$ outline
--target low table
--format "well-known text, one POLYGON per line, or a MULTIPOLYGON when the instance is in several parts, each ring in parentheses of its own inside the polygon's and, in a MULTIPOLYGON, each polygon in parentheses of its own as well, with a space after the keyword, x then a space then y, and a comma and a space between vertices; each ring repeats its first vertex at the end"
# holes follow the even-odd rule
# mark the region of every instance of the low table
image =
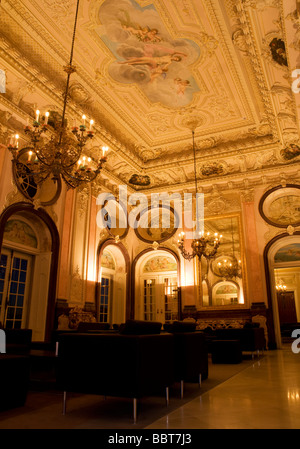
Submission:
POLYGON ((242 354, 241 345, 239 340, 212 340, 211 345, 212 363, 229 364, 236 364, 242 362, 242 354))

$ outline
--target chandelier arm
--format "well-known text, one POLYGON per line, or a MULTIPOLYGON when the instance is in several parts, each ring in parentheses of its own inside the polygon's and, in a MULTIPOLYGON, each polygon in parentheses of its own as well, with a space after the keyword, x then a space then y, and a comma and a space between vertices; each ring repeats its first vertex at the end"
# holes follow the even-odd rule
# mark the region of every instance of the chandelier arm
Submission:
POLYGON ((53 160, 47 161, 47 159, 43 157, 41 157, 39 152, 40 151, 36 150, 34 151, 36 156, 40 163, 44 166, 49 167, 50 170, 53 165, 53 160))
POLYGON ((185 259, 189 261, 193 259, 196 255, 196 254, 191 253, 193 254, 186 252, 188 251, 182 250, 181 253, 184 258, 185 259))
POLYGON ((42 170, 34 172, 31 166, 19 161, 15 158, 12 162, 15 168, 14 172, 19 176, 23 176, 21 175, 23 174, 27 176, 32 176, 33 179, 36 184, 40 184, 44 182, 49 176, 51 174, 51 170, 46 170, 48 171, 42 170), (28 172, 25 170, 24 172, 24 168, 25 166, 27 170, 28 168, 28 172), (20 169, 20 165, 22 166, 20 169))
POLYGON ((17 154, 13 154, 14 156, 13 163, 17 164, 21 164, 27 168, 32 175, 33 176, 37 177, 37 176, 41 179, 37 182, 39 183, 46 179, 48 179, 47 178, 51 172, 51 165, 53 164, 47 164, 42 161, 38 156, 34 147, 29 146, 20 150, 17 154), (32 166, 34 166, 34 163, 30 162, 31 161, 23 162, 21 159, 22 156, 28 152, 28 149, 34 152, 42 165, 39 164, 40 171, 36 171, 32 170, 32 166), (41 167, 45 166, 50 168, 46 170, 41 169, 41 167), (46 176, 43 176, 44 173, 46 173, 46 176))
POLYGON ((189 253, 189 252, 185 250, 183 242, 180 242, 179 245, 178 245, 181 252, 181 255, 186 259, 190 261, 191 260, 195 257, 196 253, 194 251, 191 253, 189 253))
POLYGON ((85 182, 91 182, 96 179, 96 178, 100 172, 102 167, 102 163, 100 163, 97 169, 93 171, 85 172, 84 173, 84 174, 88 173, 88 176, 81 176, 80 174, 76 176, 71 175, 64 167, 62 167, 61 174, 61 175, 64 180, 69 186, 73 188, 77 187, 80 183, 85 182))

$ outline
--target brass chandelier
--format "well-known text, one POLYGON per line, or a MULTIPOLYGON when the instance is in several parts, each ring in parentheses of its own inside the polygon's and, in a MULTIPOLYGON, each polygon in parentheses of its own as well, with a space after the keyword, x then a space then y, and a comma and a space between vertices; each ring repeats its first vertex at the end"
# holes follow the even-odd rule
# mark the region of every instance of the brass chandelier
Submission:
MULTIPOLYGON (((200 230, 198 213, 198 209, 196 206, 196 228, 195 237, 191 243, 191 247, 192 251, 190 252, 185 249, 185 233, 183 232, 179 233, 178 247, 182 255, 186 259, 190 261, 197 256, 200 260, 202 256, 208 259, 213 258, 216 254, 220 244, 222 236, 217 233, 204 232, 204 230, 200 230)), ((194 138, 194 130, 192 130, 193 153, 194 157, 194 171, 195 183, 196 201, 197 203, 197 198, 198 190, 197 183, 196 160, 196 154, 194 138)))
POLYGON ((225 258, 220 262, 218 262, 218 273, 219 271, 221 277, 227 280, 232 278, 241 277, 241 263, 240 259, 239 261, 234 257, 232 260, 229 256, 229 258, 225 258))
POLYGON ((276 270, 275 271, 275 287, 277 292, 282 294, 283 293, 287 291, 287 287, 284 282, 280 277, 278 280, 278 276, 276 270))
POLYGON ((286 291, 287 287, 281 279, 280 279, 278 283, 277 283, 275 287, 276 287, 276 290, 280 293, 282 293, 286 291))
POLYGON ((227 280, 232 278, 241 277, 241 259, 237 260, 236 255, 235 257, 234 243, 233 224, 231 219, 232 244, 232 255, 231 255, 227 257, 225 256, 222 260, 218 262, 217 267, 218 265, 218 271, 221 277, 227 280))
POLYGON ((30 176, 37 185, 41 185, 50 175, 55 184, 61 185, 61 179, 65 182, 68 188, 76 188, 83 183, 90 182, 96 179, 107 159, 105 154, 108 148, 106 146, 102 147, 102 156, 97 160, 91 157, 84 156, 83 152, 87 142, 92 140, 94 136, 93 127, 94 123, 91 119, 87 127, 86 118, 83 114, 81 123, 78 127, 75 120, 72 130, 67 126, 67 122, 65 116, 69 93, 70 75, 76 71, 76 67, 72 64, 79 4, 79 0, 77 2, 70 57, 69 63, 63 68, 67 75, 67 79, 63 105, 62 117, 60 123, 54 122, 48 123, 49 117, 49 111, 42 115, 38 109, 36 112, 36 116, 31 127, 28 120, 24 130, 25 134, 30 137, 30 144, 25 148, 19 150, 19 135, 16 135, 11 138, 8 148, 12 154, 14 164, 19 176, 30 176))

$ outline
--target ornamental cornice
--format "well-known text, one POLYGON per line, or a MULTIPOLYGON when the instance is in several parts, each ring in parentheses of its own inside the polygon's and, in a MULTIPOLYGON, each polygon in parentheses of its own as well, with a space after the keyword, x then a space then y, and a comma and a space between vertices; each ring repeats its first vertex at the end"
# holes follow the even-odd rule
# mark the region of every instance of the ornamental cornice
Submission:
MULTIPOLYGON (((245 178, 242 173, 231 174, 226 177, 217 177, 213 179, 198 180, 198 188, 202 193, 207 194, 213 193, 216 188, 224 193, 225 191, 232 192, 246 191, 273 184, 278 186, 278 167, 269 167, 256 172, 247 173, 245 178)), ((146 195, 151 195, 151 193, 164 193, 171 190, 172 193, 181 192, 194 192, 195 188, 194 181, 182 183, 175 185, 153 185, 153 187, 139 190, 146 195)), ((300 163, 291 167, 286 167, 282 168, 287 179, 292 179, 296 183, 300 183, 300 163)))

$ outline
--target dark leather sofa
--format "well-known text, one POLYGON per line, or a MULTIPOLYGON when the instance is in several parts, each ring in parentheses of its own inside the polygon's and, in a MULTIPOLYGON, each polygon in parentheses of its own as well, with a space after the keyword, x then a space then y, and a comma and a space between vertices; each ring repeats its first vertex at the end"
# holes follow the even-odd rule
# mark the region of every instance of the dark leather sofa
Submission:
POLYGON ((255 352, 258 356, 260 351, 264 351, 266 343, 265 340, 264 329, 260 327, 250 326, 251 325, 240 328, 235 328, 217 329, 214 331, 214 335, 217 340, 238 340, 240 343, 242 352, 251 352, 253 358, 254 356, 255 352))
POLYGON ((137 402, 140 398, 165 392, 167 404, 169 400, 169 387, 174 383, 174 372, 173 368, 174 354, 174 339, 172 334, 166 333, 160 334, 161 323, 143 322, 129 320, 118 333, 105 332, 99 333, 68 333, 58 335, 57 380, 58 387, 64 392, 63 407, 63 413, 66 414, 66 400, 67 392, 77 392, 87 394, 97 394, 107 396, 133 398, 133 411, 134 423, 137 418, 137 402))
POLYGON ((164 325, 164 329, 168 332, 172 333, 174 337, 175 354, 174 363, 174 373, 175 381, 181 382, 180 383, 181 398, 183 395, 184 383, 199 383, 199 387, 202 381, 208 377, 208 348, 206 342, 205 336, 203 332, 196 331, 196 323, 181 321, 175 321, 174 323, 164 325))

